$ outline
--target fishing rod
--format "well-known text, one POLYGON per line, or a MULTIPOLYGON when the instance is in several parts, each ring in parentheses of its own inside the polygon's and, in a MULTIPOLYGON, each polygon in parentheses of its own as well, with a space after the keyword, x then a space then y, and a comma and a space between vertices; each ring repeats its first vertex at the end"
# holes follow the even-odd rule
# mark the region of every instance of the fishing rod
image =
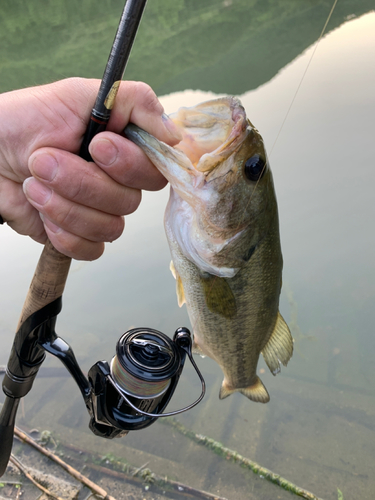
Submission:
MULTIPOLYGON (((169 416, 188 410, 200 402, 205 393, 205 382, 192 357, 192 341, 189 329, 182 327, 177 329, 172 340, 162 332, 148 328, 135 328, 123 334, 117 343, 116 353, 111 362, 101 361, 94 364, 86 377, 79 366, 72 349, 55 331, 56 318, 62 308, 62 296, 72 259, 57 251, 48 239, 39 260, 20 317, 2 385, 6 397, 0 413, 0 477, 5 473, 12 447, 16 414, 20 400, 31 390, 35 378, 48 352, 60 359, 76 382, 80 390, 90 417, 89 427, 96 435, 107 438, 125 436, 129 431, 145 428, 162 416, 169 416), (187 355, 200 378, 202 390, 198 399, 186 407, 170 413, 163 413, 173 394, 182 371, 187 355)), ((104 73, 98 94, 81 147, 79 155, 87 161, 92 161, 88 148, 93 137, 106 129, 118 90, 147 0, 127 0, 120 21, 104 73)))

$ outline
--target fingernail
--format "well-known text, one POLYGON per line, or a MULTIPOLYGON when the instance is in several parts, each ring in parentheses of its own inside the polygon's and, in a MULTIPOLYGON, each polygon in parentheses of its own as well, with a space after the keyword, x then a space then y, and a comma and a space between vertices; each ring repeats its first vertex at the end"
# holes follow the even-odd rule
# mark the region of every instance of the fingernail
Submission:
POLYGON ((30 169, 33 175, 40 178, 48 181, 52 181, 56 175, 58 168, 58 164, 54 156, 44 153, 40 153, 34 157, 30 166, 30 169))
POLYGON ((183 140, 182 139, 182 135, 181 132, 176 125, 170 118, 167 114, 163 113, 162 118, 164 124, 168 131, 173 137, 179 141, 183 140))
POLYGON ((23 184, 23 189, 25 194, 31 201, 37 205, 43 206, 47 203, 50 198, 52 194, 52 190, 45 186, 41 183, 32 177, 28 177, 23 184))
POLYGON ((42 214, 43 213, 39 212, 39 215, 43 223, 48 229, 54 233, 57 233, 62 230, 61 229, 60 227, 56 225, 42 214))
POLYGON ((117 147, 113 143, 113 142, 107 139, 98 139, 92 142, 89 147, 89 151, 93 159, 98 162, 108 166, 115 162, 119 153, 117 147))
POLYGON ((59 226, 56 225, 48 219, 44 217, 42 219, 45 226, 52 232, 56 234, 62 230, 59 226))

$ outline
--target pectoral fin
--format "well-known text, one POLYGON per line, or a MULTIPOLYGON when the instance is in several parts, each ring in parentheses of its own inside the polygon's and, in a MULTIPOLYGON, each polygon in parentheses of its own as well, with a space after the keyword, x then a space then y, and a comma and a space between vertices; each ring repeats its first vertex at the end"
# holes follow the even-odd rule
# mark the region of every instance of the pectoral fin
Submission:
POLYGON ((201 281, 203 288, 207 306, 210 311, 229 319, 233 318, 237 312, 237 307, 235 298, 229 285, 225 278, 220 278, 216 276, 209 275, 201 278, 201 281))
POLYGON ((262 352, 265 361, 271 372, 275 375, 281 370, 280 361, 285 367, 293 354, 293 339, 289 329, 285 321, 278 311, 278 315, 275 327, 273 332, 262 352))
POLYGON ((170 270, 174 278, 177 279, 177 274, 173 261, 171 261, 170 264, 170 270))
POLYGON ((178 273, 175 268, 173 261, 171 261, 170 265, 170 269, 172 274, 176 280, 176 291, 178 303, 179 307, 183 307, 181 306, 186 302, 184 292, 182 281, 178 273))
POLYGON ((239 392, 244 395, 251 400, 255 402, 267 403, 270 398, 267 390, 260 379, 256 375, 255 383, 252 385, 246 388, 233 389, 229 387, 225 380, 223 381, 219 395, 219 399, 223 399, 235 392, 239 392))

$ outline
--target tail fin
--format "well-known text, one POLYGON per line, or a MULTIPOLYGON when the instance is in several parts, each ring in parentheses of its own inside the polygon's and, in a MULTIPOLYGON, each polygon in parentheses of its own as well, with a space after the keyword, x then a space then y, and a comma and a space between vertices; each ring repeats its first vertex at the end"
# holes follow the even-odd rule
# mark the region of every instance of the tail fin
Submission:
POLYGON ((256 375, 256 379, 254 384, 248 387, 244 388, 233 389, 226 383, 225 378, 222 384, 219 395, 219 399, 223 399, 235 392, 239 392, 244 395, 251 400, 255 402, 267 403, 270 399, 270 397, 267 390, 260 379, 256 375))

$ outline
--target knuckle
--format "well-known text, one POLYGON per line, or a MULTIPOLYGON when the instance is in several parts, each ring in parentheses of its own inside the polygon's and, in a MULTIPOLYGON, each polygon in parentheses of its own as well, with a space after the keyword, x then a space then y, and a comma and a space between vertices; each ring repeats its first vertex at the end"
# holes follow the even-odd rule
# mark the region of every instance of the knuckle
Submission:
POLYGON ((92 242, 72 234, 65 231, 60 231, 57 235, 51 234, 50 236, 50 240, 54 247, 60 252, 69 257, 76 259, 76 260, 91 261, 98 259, 104 253, 104 244, 101 242, 92 242))
POLYGON ((117 216, 119 217, 112 217, 112 219, 111 223, 108 228, 108 233, 105 240, 111 242, 119 238, 122 234, 125 226, 125 222, 123 217, 117 216))
POLYGON ((87 191, 87 187, 84 181, 82 176, 79 176, 81 177, 75 179, 75 182, 73 182, 69 183, 69 192, 67 192, 67 195, 71 202, 78 202, 89 194, 87 191))
POLYGON ((168 183, 167 179, 160 174, 160 175, 155 176, 154 180, 152 184, 149 188, 149 191, 158 191, 164 188, 167 184, 168 183))
POLYGON ((86 236, 92 241, 98 243, 110 242, 114 241, 119 238, 122 234, 125 226, 124 218, 121 216, 115 216, 106 216, 104 220, 90 231, 90 235, 86 236))
POLYGON ((141 190, 133 189, 129 189, 127 194, 124 198, 124 206, 123 211, 124 215, 128 215, 135 212, 136 210, 139 206, 141 202, 142 197, 142 193, 141 190))
POLYGON ((141 100, 143 106, 147 111, 151 112, 155 112, 159 114, 162 114, 164 110, 155 93, 151 87, 147 84, 143 82, 135 82, 134 87, 134 91, 137 98, 141 100))
POLYGON ((65 210, 61 211, 56 211, 51 215, 53 215, 52 219, 59 227, 63 228, 67 228, 74 227, 77 223, 79 216, 77 208, 75 205, 69 205, 65 210))

